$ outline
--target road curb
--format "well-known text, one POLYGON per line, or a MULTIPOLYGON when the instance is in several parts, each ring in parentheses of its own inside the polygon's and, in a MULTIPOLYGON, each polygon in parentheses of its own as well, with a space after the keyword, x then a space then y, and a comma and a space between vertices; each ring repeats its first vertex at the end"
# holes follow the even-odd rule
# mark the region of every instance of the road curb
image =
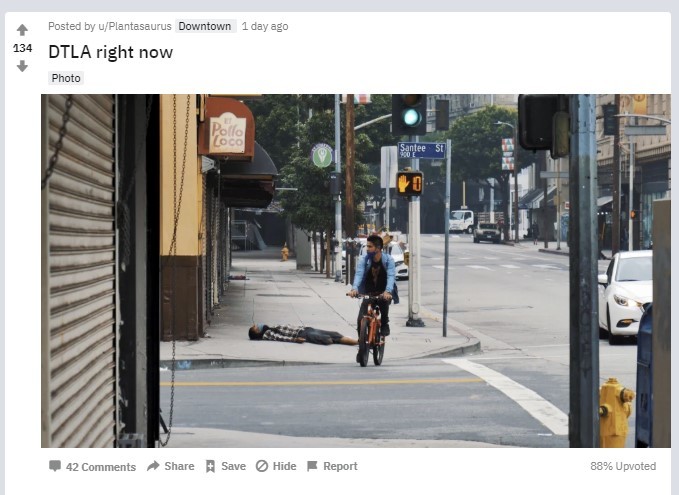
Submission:
POLYGON ((541 248, 537 251, 545 253, 558 255, 569 256, 569 251, 558 251, 553 249, 549 249, 541 248))
MULTIPOLYGON (((329 363, 298 361, 262 360, 230 358, 212 358, 210 359, 179 359, 175 361, 175 371, 184 371, 204 369, 215 369, 230 368, 253 367, 288 366, 331 364, 333 363, 329 363)), ((160 368, 166 370, 171 370, 172 364, 172 360, 160 360, 160 368)))
POLYGON ((480 341, 474 338, 475 342, 464 345, 451 347, 446 349, 442 349, 423 355, 410 358, 408 359, 422 359, 426 358, 449 357, 454 357, 479 353, 481 350, 480 341))

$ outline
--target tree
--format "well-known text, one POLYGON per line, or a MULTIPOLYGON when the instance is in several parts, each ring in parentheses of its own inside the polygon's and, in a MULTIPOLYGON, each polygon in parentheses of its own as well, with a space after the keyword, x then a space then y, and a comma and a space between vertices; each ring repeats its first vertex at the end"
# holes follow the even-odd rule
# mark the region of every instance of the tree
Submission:
MULTIPOLYGON (((279 171, 279 186, 296 188, 296 191, 282 191, 275 196, 281 200, 284 215, 300 228, 309 231, 329 231, 334 229, 334 203, 329 191, 329 174, 335 167, 320 169, 312 164, 310 154, 314 144, 324 142, 334 147, 334 95, 265 95, 262 99, 248 103, 256 119, 256 139, 268 151, 279 171)), ((369 184, 375 179, 368 175, 367 167, 358 160, 356 165, 355 202, 365 200, 369 184)), ((362 139, 356 143, 358 148, 371 150, 371 142, 362 139)), ((362 215, 357 211, 356 222, 362 222, 362 215)), ((356 112, 362 116, 364 112, 356 112)))
MULTIPOLYGON (((506 122, 517 128, 518 124, 517 110, 496 106, 488 106, 481 110, 455 120, 445 137, 452 139, 452 149, 451 158, 454 165, 452 175, 455 181, 476 181, 493 187, 501 193, 503 200, 503 209, 505 218, 509 218, 508 211, 509 201, 509 172, 501 170, 501 160, 502 156, 501 139, 515 136, 511 126, 495 124, 499 122, 506 122), (489 178, 495 179, 497 186, 490 183, 489 178)), ((517 174, 524 165, 532 163, 532 153, 522 149, 515 143, 518 153, 517 174)), ((505 239, 509 225, 505 221, 505 239)))

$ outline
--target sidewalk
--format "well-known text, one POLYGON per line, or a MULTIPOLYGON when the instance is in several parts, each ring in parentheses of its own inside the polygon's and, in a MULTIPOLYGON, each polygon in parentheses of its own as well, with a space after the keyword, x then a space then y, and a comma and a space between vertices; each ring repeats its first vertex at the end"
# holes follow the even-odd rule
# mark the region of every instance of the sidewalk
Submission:
MULTIPOLYGON (((356 348, 342 345, 318 346, 319 345, 249 340, 247 330, 254 323, 302 325, 337 331, 347 336, 355 337, 356 318, 360 302, 345 296, 350 287, 311 270, 297 270, 295 258, 281 263, 279 248, 269 248, 262 251, 234 252, 231 277, 244 276, 244 280, 232 279, 219 307, 206 331, 209 336, 194 342, 176 342, 176 370, 222 367, 346 363, 355 364, 356 348)), ((401 299, 400 304, 390 306, 390 321, 391 335, 387 339, 385 360, 411 359, 432 356, 452 356, 476 352, 480 349, 478 340, 461 329, 448 325, 447 338, 442 336, 442 324, 424 310, 421 315, 426 327, 406 327, 408 307, 407 300, 401 299)), ((161 342, 160 351, 161 368, 169 368, 172 356, 172 342, 161 342)))
MULTIPOLYGON (((540 241, 536 244, 533 244, 533 241, 529 239, 523 239, 516 246, 517 248, 530 250, 557 255, 569 256, 569 248, 566 241, 562 241, 559 243, 552 241, 548 242, 546 248, 544 241, 540 241)), ((612 256, 612 251, 609 249, 605 249, 601 251, 606 260, 610 260, 612 256)))
MULTIPOLYGON (((350 363, 354 363, 356 348, 341 345, 319 346, 315 345, 249 340, 247 330, 254 323, 302 325, 337 331, 347 336, 355 337, 355 322, 360 302, 345 296, 349 286, 311 270, 297 270, 295 258, 281 263, 279 248, 234 253, 231 276, 245 279, 231 279, 228 289, 206 330, 208 337, 192 342, 177 342, 175 353, 177 370, 223 367, 350 363)), ((442 336, 442 322, 425 308, 419 313, 426 327, 407 327, 408 298, 402 298, 401 303, 390 307, 390 320, 391 334, 387 341, 385 360, 412 359, 426 357, 459 355, 477 352, 481 349, 478 339, 449 320, 446 338, 442 336)), ((568 245, 563 241, 558 251, 556 242, 534 244, 530 239, 515 245, 517 251, 530 251, 569 256, 568 245)), ((161 368, 170 368, 172 356, 172 342, 161 342, 160 349, 161 368)), ((604 250, 603 254, 609 259, 612 252, 604 250)), ((406 280, 397 284, 407 284, 406 280)))
MULTIPOLYGON (((295 258, 281 263, 279 248, 269 248, 264 251, 235 252, 231 273, 228 289, 207 330, 208 337, 192 342, 176 342, 176 370, 254 366, 274 366, 320 364, 342 364, 355 366, 356 347, 337 345, 326 346, 249 340, 247 330, 254 322, 261 323, 302 325, 337 331, 348 336, 355 336, 355 324, 360 302, 345 296, 350 287, 311 270, 297 270, 295 258)), ((252 448, 291 447, 321 448, 418 447, 467 447, 494 448, 500 445, 452 440, 420 441, 400 439, 389 440, 291 437, 204 428, 186 428, 174 427, 172 448, 195 447, 248 447, 252 448)), ((442 321, 424 307, 420 313, 426 327, 407 327, 408 305, 406 296, 398 305, 392 304, 390 310, 391 335, 387 339, 384 364, 396 360, 451 356, 480 352, 480 343, 471 330, 453 321, 448 320, 447 337, 442 337, 442 321)), ((161 369, 170 369, 172 356, 172 342, 160 342, 161 369)), ((516 245, 517 251, 544 251, 544 244, 535 245, 530 241, 516 245)), ((556 243, 550 243, 549 253, 568 254, 567 246, 562 242, 562 250, 556 250, 556 243)))

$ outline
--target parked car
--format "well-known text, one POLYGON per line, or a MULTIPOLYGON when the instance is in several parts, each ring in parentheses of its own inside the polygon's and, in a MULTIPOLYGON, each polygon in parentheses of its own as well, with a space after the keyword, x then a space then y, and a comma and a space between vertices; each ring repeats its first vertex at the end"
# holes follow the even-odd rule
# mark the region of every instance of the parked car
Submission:
POLYGON ((484 241, 488 241, 498 244, 500 241, 500 231, 498 225, 494 223, 480 223, 474 231, 473 242, 478 243, 483 240, 484 241))
MULTIPOLYGON (((405 264, 405 254, 408 250, 407 246, 403 243, 393 241, 386 248, 386 252, 390 254, 394 259, 396 270, 396 279, 409 279, 409 274, 408 265, 405 264)), ((366 243, 366 239, 361 239, 361 244, 358 255, 359 258, 365 254, 366 243)), ((342 252, 342 269, 344 274, 346 269, 346 263, 345 259, 346 255, 344 249, 342 252)))
POLYGON ((618 343, 622 337, 638 335, 639 322, 648 305, 652 302, 652 250, 642 250, 629 252, 625 251, 617 253, 611 260, 606 273, 598 274, 599 294, 599 325, 601 338, 607 334, 610 344, 618 343))
POLYGON ((402 243, 392 242, 387 246, 386 250, 393 258, 395 263, 396 269, 396 279, 409 279, 409 272, 408 265, 405 264, 405 254, 408 250, 406 245, 402 243))

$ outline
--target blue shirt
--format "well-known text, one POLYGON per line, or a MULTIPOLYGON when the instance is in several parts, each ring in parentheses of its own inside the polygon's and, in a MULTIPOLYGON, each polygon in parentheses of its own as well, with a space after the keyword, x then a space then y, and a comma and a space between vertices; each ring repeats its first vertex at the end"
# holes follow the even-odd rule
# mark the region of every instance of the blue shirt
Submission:
MULTIPOLYGON (((357 291, 363 295, 365 292, 365 279, 369 271, 372 260, 365 254, 358 261, 352 289, 357 291)), ((393 295, 394 294, 395 274, 395 263, 393 258, 389 254, 382 252, 380 260, 387 273, 387 281, 385 290, 393 295)), ((394 303, 398 302, 395 296, 394 303)))

